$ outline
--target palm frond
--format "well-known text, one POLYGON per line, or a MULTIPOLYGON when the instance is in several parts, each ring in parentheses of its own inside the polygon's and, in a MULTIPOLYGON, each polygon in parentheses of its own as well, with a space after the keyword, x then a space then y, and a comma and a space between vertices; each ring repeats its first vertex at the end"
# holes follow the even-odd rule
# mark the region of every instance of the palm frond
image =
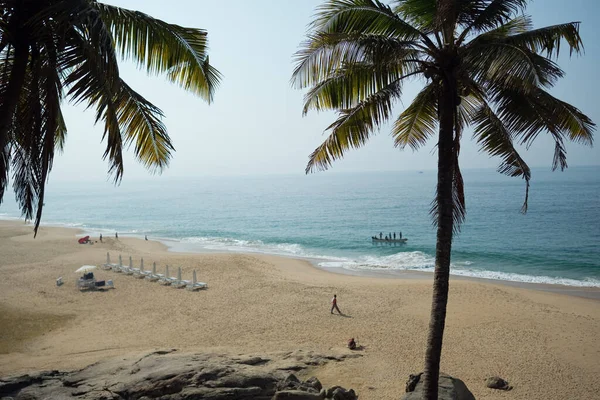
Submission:
POLYGON ((317 12, 315 18, 310 26, 312 30, 328 33, 343 33, 360 32, 364 34, 374 34, 401 40, 415 40, 419 38, 427 38, 424 34, 399 17, 388 5, 376 0, 329 0, 317 8, 317 12))
POLYGON ((305 96, 305 103, 303 111, 304 116, 311 108, 320 111, 326 109, 346 109, 353 108, 359 103, 393 82, 400 82, 419 73, 412 65, 407 68, 397 64, 387 65, 361 63, 346 65, 338 69, 329 77, 313 87, 305 96), (412 71, 407 73, 405 69, 409 69, 412 71))
POLYGON ((395 64, 407 65, 420 63, 421 51, 415 48, 417 42, 411 41, 403 41, 392 38, 383 37, 376 35, 366 35, 359 32, 353 33, 328 33, 316 32, 308 35, 308 39, 301 44, 301 48, 294 54, 295 67, 291 78, 292 85, 298 88, 304 88, 317 84, 348 64, 358 64, 363 63, 376 64, 381 66, 395 64))
POLYGON ((349 148, 358 148, 365 144, 373 131, 389 118, 393 101, 401 94, 398 84, 393 83, 358 104, 355 108, 340 111, 338 119, 325 130, 332 130, 329 136, 309 157, 309 161, 305 171, 307 174, 316 170, 325 170, 329 168, 334 160, 341 158, 349 148))
POLYGON ((162 111, 128 86, 125 82, 121 81, 119 94, 117 96, 117 118, 119 126, 124 132, 126 144, 135 143, 135 155, 142 164, 153 171, 162 171, 168 164, 171 154, 174 149, 165 127, 161 120, 163 116, 162 111))
POLYGON ((403 1, 398 1, 396 6, 392 8, 394 13, 398 14, 405 20, 418 27, 422 32, 430 32, 434 30, 436 20, 437 6, 437 0, 401 0, 403 1))
POLYGON ((482 32, 501 27, 506 24, 516 15, 523 12, 527 4, 528 0, 494 0, 492 1, 481 1, 473 2, 473 6, 468 12, 461 14, 460 24, 465 27, 456 43, 460 45, 470 32, 482 32))
POLYGON ((464 63, 475 80, 488 90, 494 91, 500 88, 512 87, 527 91, 535 90, 539 86, 552 87, 558 79, 562 77, 564 73, 557 64, 545 57, 539 55, 527 48, 514 45, 502 40, 497 40, 474 46, 466 46, 463 51, 464 63))
POLYGON ((537 29, 511 36, 505 39, 505 43, 520 47, 525 47, 536 53, 546 53, 546 57, 559 57, 561 41, 566 41, 569 47, 569 54, 571 55, 575 52, 577 55, 583 51, 583 43, 579 33, 579 28, 580 22, 571 22, 569 23, 561 24, 537 29))
POLYGON ((207 34, 205 30, 183 27, 156 19, 142 13, 100 3, 95 4, 114 38, 118 50, 124 58, 134 60, 140 67, 144 67, 150 74, 166 74, 167 78, 181 87, 199 96, 210 103, 221 78, 221 74, 209 64, 207 34))
POLYGON ((415 151, 425 144, 428 139, 435 134, 437 126, 438 111, 437 106, 437 92, 435 83, 430 83, 417 95, 409 107, 404 110, 395 122, 391 134, 394 139, 395 146, 403 149, 408 145, 415 151))
POLYGON ((498 92, 494 98, 499 117, 511 132, 517 132, 516 136, 521 142, 529 147, 537 137, 540 132, 547 131, 551 134, 555 142, 555 151, 553 169, 560 167, 562 169, 566 168, 566 151, 564 145, 564 139, 588 145, 592 144, 593 136, 596 126, 588 117, 575 107, 558 99, 541 89, 529 93, 525 93, 512 89, 506 89, 498 92))
POLYGON ((527 211, 529 186, 530 186, 531 172, 529 167, 514 147, 513 139, 514 135, 510 132, 501 119, 490 107, 487 103, 483 103, 473 118, 474 128, 474 137, 482 150, 492 156, 497 156, 501 158, 502 162, 498 168, 498 172, 513 177, 522 177, 526 182, 526 187, 525 200, 522 209, 523 214, 527 211))

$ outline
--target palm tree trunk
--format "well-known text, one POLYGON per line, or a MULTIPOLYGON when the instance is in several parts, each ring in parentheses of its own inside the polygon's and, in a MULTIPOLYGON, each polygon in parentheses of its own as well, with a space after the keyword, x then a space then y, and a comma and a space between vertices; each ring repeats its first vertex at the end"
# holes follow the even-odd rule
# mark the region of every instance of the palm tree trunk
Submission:
POLYGON ((456 156, 453 144, 454 139, 455 85, 451 82, 445 82, 438 102, 440 123, 438 149, 438 179, 436 200, 438 213, 437 220, 437 231, 436 254, 433 289, 433 294, 424 371, 424 383, 423 400, 437 400, 440 363, 449 287, 449 276, 453 227, 453 188, 454 162, 456 156))

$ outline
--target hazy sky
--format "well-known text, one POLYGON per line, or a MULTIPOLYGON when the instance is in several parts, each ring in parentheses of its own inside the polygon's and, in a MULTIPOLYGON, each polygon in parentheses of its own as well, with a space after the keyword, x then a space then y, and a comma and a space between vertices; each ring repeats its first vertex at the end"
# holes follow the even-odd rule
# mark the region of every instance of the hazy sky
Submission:
MULTIPOLYGON (((303 174, 309 154, 324 140, 323 131, 336 118, 334 113, 311 113, 305 117, 301 116, 303 92, 291 88, 289 81, 293 67, 292 56, 305 36, 306 28, 320 0, 232 0, 228 1, 188 0, 112 0, 104 2, 131 9, 135 9, 172 23, 209 30, 210 62, 225 76, 216 94, 212 106, 158 77, 148 77, 132 65, 121 62, 121 74, 128 83, 164 111, 166 125, 176 148, 170 167, 158 179, 189 176, 288 173, 303 174)), ((600 123, 600 110, 597 102, 600 85, 597 79, 600 51, 599 3, 595 0, 539 0, 531 3, 528 9, 537 27, 571 21, 582 21, 581 32, 585 46, 585 55, 569 59, 567 50, 559 62, 568 75, 553 90, 554 95, 578 107, 596 122, 600 123)), ((101 143, 102 127, 93 125, 93 112, 65 105, 68 134, 65 152, 56 159, 50 181, 79 179, 106 180, 108 163, 101 159, 105 146, 101 143)), ((434 139, 418 153, 394 149, 388 126, 384 126, 364 148, 349 151, 344 159, 334 163, 333 171, 420 170, 435 169, 434 139)), ((498 161, 480 153, 466 132, 460 158, 463 168, 497 167, 498 161)), ((534 146, 523 155, 530 165, 550 168, 553 154, 553 141, 541 135, 534 146)), ((588 165, 600 163, 599 147, 588 148, 575 144, 567 144, 569 165, 588 165)), ((141 178, 147 179, 151 176, 133 160, 133 149, 129 149, 126 161, 123 184, 141 178)), ((396 116, 419 90, 421 82, 412 82, 405 87, 405 101, 396 107, 396 116)))

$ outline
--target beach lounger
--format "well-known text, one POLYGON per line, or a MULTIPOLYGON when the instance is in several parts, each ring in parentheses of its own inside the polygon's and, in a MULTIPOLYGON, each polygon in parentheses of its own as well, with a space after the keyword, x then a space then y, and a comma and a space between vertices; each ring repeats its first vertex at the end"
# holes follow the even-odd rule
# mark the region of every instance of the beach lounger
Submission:
POLYGON ((152 272, 145 276, 145 279, 150 281, 153 282, 157 281, 164 275, 160 274, 157 274, 156 271, 156 264, 154 261, 153 265, 152 272))
POLYGON ((122 267, 123 269, 123 273, 126 275, 133 275, 135 270, 138 270, 139 272, 139 269, 133 268, 132 258, 133 257, 129 256, 129 265, 127 266, 122 267))
POLYGON ((107 252, 106 263, 101 266, 101 268, 105 270, 109 270, 114 269, 118 267, 118 265, 110 262, 110 256, 109 252, 107 252))
POLYGON ((80 291, 87 290, 95 290, 96 286, 96 280, 94 277, 93 273, 85 273, 82 277, 78 278, 77 283, 76 281, 77 286, 80 291))
POLYGON ((196 271, 195 269, 193 272, 193 279, 191 283, 186 286, 186 290, 194 291, 207 288, 207 284, 203 282, 197 282, 196 271))
POLYGON ((159 284, 167 286, 172 284, 173 282, 177 280, 177 278, 173 277, 169 277, 169 269, 168 265, 165 266, 166 270, 164 275, 159 278, 158 282, 159 284))
POLYGON ((181 276, 181 267, 179 267, 178 270, 177 276, 175 281, 171 283, 171 286, 179 289, 182 288, 186 287, 187 285, 191 284, 191 281, 187 280, 183 280, 181 276))
POLYGON ((140 268, 134 270, 133 276, 138 279, 143 279, 147 276, 151 274, 151 271, 145 271, 144 268, 144 262, 142 257, 140 264, 140 268))

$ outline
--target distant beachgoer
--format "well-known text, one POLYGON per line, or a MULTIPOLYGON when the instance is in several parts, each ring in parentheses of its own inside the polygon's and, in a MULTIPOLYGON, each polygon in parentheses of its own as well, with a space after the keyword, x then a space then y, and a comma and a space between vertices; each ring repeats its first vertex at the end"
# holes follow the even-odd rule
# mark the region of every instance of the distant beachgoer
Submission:
POLYGON ((115 232, 115 238, 118 239, 118 234, 119 233, 115 232))
POLYGON ((355 350, 356 348, 356 342, 354 338, 351 338, 348 342, 348 348, 351 350, 355 350))
POLYGON ((337 296, 335 293, 334 296, 331 301, 332 305, 331 310, 331 314, 333 314, 334 308, 339 314, 343 314, 342 313, 339 308, 337 304, 337 296))
POLYGON ((379 237, 380 235, 380 239, 382 239, 383 236, 381 231, 379 237))
POLYGON ((393 236, 394 241, 396 238, 396 234, 394 231, 393 236))
POLYGON ((399 232, 399 238, 402 239, 402 232, 399 232))
POLYGON ((99 237, 100 242, 104 241, 103 240, 103 237, 101 233, 99 237))
POLYGON ((389 236, 388 236, 391 241, 392 236, 391 232, 390 234, 389 232, 389 236))
POLYGON ((145 236, 145 240, 148 241, 148 238, 146 234, 145 236))

